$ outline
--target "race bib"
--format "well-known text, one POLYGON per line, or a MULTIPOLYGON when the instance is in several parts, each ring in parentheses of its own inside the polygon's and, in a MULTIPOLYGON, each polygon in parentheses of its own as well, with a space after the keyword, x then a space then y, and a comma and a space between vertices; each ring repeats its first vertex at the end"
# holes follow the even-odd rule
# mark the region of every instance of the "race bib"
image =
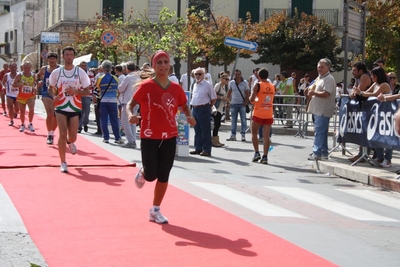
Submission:
POLYGON ((64 93, 66 97, 69 96, 73 96, 71 95, 70 95, 66 92, 65 91, 66 89, 72 87, 70 88, 76 89, 77 87, 77 83, 74 81, 64 81, 63 83, 63 87, 64 93))
POLYGON ((22 94, 23 93, 29 94, 32 93, 32 86, 23 86, 22 90, 22 94))

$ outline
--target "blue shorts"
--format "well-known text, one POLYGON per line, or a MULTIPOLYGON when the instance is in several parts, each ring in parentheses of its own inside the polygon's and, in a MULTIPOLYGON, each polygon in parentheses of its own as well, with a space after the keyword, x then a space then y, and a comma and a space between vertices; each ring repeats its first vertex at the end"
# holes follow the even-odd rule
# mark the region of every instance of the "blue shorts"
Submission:
POLYGON ((16 102, 17 97, 9 96, 6 97, 13 100, 13 102, 16 102))
POLYGON ((42 92, 42 98, 47 97, 53 99, 53 97, 47 92, 49 91, 46 91, 42 92))

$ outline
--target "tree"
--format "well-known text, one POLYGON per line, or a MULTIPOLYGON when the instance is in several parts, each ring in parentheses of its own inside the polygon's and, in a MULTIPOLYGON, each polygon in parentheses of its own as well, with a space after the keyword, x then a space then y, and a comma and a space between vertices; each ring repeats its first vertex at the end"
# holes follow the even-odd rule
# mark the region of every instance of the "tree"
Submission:
POLYGON ((74 41, 73 46, 77 48, 78 54, 85 54, 92 53, 94 58, 100 61, 105 59, 109 59, 114 62, 118 62, 123 57, 128 48, 124 45, 123 40, 130 28, 130 22, 124 21, 121 17, 115 18, 112 16, 95 14, 97 15, 93 20, 89 21, 87 26, 80 31, 78 31, 72 34, 74 41), (102 41, 102 35, 106 32, 112 32, 115 36, 115 40, 112 45, 106 46, 102 41))
POLYGON ((138 63, 141 56, 145 56, 149 57, 153 52, 161 49, 166 51, 172 55, 179 57, 182 55, 182 49, 180 49, 180 45, 185 38, 183 32, 184 23, 183 19, 176 16, 176 12, 172 12, 167 8, 162 8, 156 21, 150 19, 147 14, 138 13, 138 16, 132 19, 132 24, 134 29, 131 34, 127 39, 127 43, 133 46, 132 54, 136 57, 138 63))
MULTIPOLYGON (((194 48, 192 51, 193 56, 192 61, 195 57, 204 56, 211 65, 225 66, 225 70, 228 65, 235 61, 237 50, 236 48, 224 45, 224 40, 226 36, 234 37, 241 39, 242 33, 245 26, 248 28, 244 38, 246 40, 250 39, 253 35, 250 18, 245 21, 241 20, 235 22, 226 16, 215 16, 211 11, 210 17, 206 16, 206 12, 202 11, 199 12, 189 11, 187 23, 185 29, 185 35, 194 48)), ((242 49, 240 52, 240 57, 248 58, 254 52, 242 49)))
POLYGON ((315 70, 318 61, 322 58, 329 58, 332 63, 332 70, 339 71, 343 69, 343 59, 339 57, 341 50, 339 43, 339 39, 332 28, 331 25, 321 18, 303 13, 299 16, 296 11, 296 13, 292 18, 283 14, 276 14, 267 20, 260 22, 256 27, 259 33, 258 39, 259 47, 258 53, 260 58, 252 61, 258 64, 265 63, 279 64, 284 69, 291 69, 305 71, 315 70))
POLYGON ((400 15, 400 6, 398 0, 388 0, 384 1, 376 0, 369 0, 367 3, 367 9, 370 13, 367 19, 366 50, 366 55, 367 61, 371 63, 380 58, 384 58, 386 61, 386 68, 389 70, 396 70, 398 74, 400 71, 400 23, 399 19, 400 15))

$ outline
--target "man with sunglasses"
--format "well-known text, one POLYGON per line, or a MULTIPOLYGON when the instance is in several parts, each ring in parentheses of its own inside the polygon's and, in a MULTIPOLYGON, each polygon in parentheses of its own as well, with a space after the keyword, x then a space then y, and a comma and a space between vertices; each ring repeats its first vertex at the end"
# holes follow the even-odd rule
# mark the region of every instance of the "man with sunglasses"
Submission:
POLYGON ((197 123, 194 127, 195 133, 195 138, 194 142, 195 150, 190 152, 191 155, 211 156, 212 141, 211 134, 211 108, 215 103, 217 98, 216 93, 212 85, 204 79, 205 72, 204 68, 198 68, 194 70, 194 72, 196 81, 193 87, 192 100, 191 98, 192 113, 197 123))

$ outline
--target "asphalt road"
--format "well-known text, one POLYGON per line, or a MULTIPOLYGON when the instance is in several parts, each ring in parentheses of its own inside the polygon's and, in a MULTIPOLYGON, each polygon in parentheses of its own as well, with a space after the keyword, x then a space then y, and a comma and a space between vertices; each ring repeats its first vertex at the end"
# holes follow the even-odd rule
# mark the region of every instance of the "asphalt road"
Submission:
MULTIPOLYGON (((170 181, 172 185, 252 223, 320 256, 341 266, 400 266, 400 193, 389 192, 336 177, 327 173, 317 173, 307 159, 308 155, 311 151, 312 138, 293 137, 292 135, 272 135, 273 149, 270 153, 268 166, 251 162, 253 151, 249 133, 246 142, 223 141, 230 136, 226 126, 220 135, 220 141, 227 145, 223 148, 213 148, 211 158, 198 156, 176 157, 170 181)), ((125 149, 112 143, 104 144, 101 137, 89 134, 95 132, 95 126, 92 121, 88 132, 80 135, 127 161, 140 163, 140 149, 125 149)), ((22 238, 17 235, 11 235, 15 246, 7 248, 24 252, 27 247, 31 248, 25 257, 40 258, 32 243, 17 242, 22 238)), ((0 266, 28 266, 7 264, 8 256, 12 253, 3 250, 4 242, 9 242, 1 238, 0 266)), ((36 115, 45 115, 40 100, 36 104, 36 115)), ((11 232, 1 231, 0 236, 9 238, 11 232)), ((193 128, 190 132, 190 144, 193 144, 193 128)), ((165 200, 168 201, 168 191, 165 200)), ((202 214, 196 214, 200 219, 202 214)))

